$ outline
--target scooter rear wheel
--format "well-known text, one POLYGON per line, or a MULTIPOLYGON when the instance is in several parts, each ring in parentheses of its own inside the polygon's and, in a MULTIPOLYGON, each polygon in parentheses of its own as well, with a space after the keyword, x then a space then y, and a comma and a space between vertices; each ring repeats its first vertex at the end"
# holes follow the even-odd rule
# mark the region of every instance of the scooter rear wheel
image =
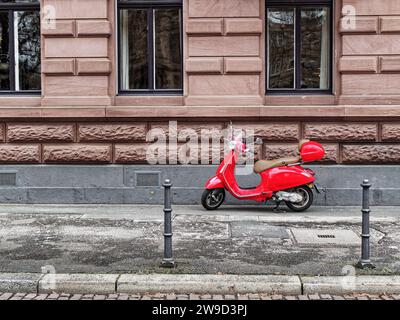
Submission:
POLYGON ((215 210, 219 208, 221 206, 225 199, 225 190, 223 189, 210 189, 212 190, 205 189, 202 195, 201 202, 204 208, 208 210, 215 210))
POLYGON ((294 192, 299 194, 303 197, 303 201, 299 203, 285 202, 286 204, 292 211, 297 212, 303 212, 305 211, 312 205, 313 201, 313 193, 311 189, 309 187, 305 185, 305 186, 298 187, 291 190, 290 192, 294 192))

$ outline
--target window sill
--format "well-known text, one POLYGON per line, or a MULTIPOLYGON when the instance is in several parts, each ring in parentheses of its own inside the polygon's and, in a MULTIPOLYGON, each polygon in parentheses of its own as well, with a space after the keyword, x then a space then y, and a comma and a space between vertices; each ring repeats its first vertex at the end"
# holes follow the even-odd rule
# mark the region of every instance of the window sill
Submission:
POLYGON ((141 95, 119 95, 115 97, 115 106, 182 106, 184 103, 184 99, 182 95, 151 95, 147 96, 141 95))
POLYGON ((336 99, 335 95, 330 94, 322 95, 303 95, 299 94, 297 95, 266 95, 264 100, 264 104, 268 106, 277 106, 282 105, 287 106, 294 105, 292 106, 299 105, 336 105, 336 99))

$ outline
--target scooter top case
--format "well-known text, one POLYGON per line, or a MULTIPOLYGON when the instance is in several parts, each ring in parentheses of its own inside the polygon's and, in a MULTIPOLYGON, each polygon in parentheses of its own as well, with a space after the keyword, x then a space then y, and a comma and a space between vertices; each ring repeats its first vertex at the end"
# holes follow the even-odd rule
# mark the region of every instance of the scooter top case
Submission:
POLYGON ((320 160, 324 157, 325 153, 325 151, 323 147, 320 143, 312 141, 310 141, 303 144, 300 150, 300 154, 301 156, 302 162, 311 162, 315 161, 320 160))

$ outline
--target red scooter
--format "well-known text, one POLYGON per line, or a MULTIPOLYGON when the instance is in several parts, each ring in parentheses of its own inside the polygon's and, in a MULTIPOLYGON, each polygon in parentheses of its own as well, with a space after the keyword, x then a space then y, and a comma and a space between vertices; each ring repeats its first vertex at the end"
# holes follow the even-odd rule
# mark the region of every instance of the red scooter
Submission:
MULTIPOLYGON (((203 207, 208 210, 214 210, 221 206, 225 199, 225 189, 236 198, 242 200, 254 200, 260 202, 265 202, 270 199, 276 201, 276 211, 282 201, 293 211, 298 212, 302 212, 308 209, 313 203, 313 195, 312 188, 316 189, 319 194, 319 191, 315 185, 315 173, 310 169, 301 168, 302 163, 317 161, 323 158, 325 151, 321 144, 307 140, 300 141, 299 146, 300 156, 284 158, 273 160, 261 160, 256 162, 254 166, 254 172, 261 175, 261 183, 256 187, 249 189, 241 188, 238 184, 235 177, 235 168, 240 154, 247 155, 250 151, 240 137, 234 140, 233 136, 229 144, 230 151, 226 156, 218 168, 216 175, 207 181, 201 200, 203 207)), ((256 144, 262 144, 262 139, 257 139, 256 144)))

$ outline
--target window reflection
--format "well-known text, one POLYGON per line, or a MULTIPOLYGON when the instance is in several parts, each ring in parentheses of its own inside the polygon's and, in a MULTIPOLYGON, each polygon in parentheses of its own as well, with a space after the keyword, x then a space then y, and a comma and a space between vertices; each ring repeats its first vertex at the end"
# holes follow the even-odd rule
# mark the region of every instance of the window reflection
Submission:
POLYGON ((302 88, 307 88, 328 89, 329 67, 329 49, 330 45, 329 32, 329 12, 327 8, 308 8, 306 9, 302 9, 301 14, 301 72, 302 76, 301 85, 302 88))
POLYGON ((140 10, 122 10, 121 12, 122 56, 122 70, 121 75, 122 79, 122 89, 126 90, 131 89, 147 89, 149 85, 148 80, 148 40, 147 25, 148 15, 147 10, 138 9, 140 10))
POLYGON ((10 77, 9 71, 10 73, 9 66, 10 68, 9 59, 9 25, 8 12, 0 12, 0 90, 10 90, 10 77))
POLYGON ((39 91, 41 87, 41 50, 40 19, 39 0, 0 0, 0 90, 12 92, 17 91, 39 91))
POLYGON ((37 11, 33 12, 26 11, 22 12, 16 12, 18 24, 18 33, 19 73, 19 90, 39 90, 41 81, 40 72, 40 17, 40 13, 37 11))
POLYGON ((177 9, 161 10, 157 9, 155 12, 155 61, 156 89, 179 89, 181 86, 181 46, 180 41, 181 37, 180 32, 180 11, 177 9))
POLYGON ((294 88, 294 52, 295 48, 294 35, 294 9, 268 9, 268 16, 269 40, 269 88, 294 88))
POLYGON ((182 89, 182 55, 181 32, 182 23, 181 18, 181 8, 158 8, 150 7, 146 8, 120 9, 120 89, 125 90, 154 91, 162 91, 166 90, 179 91, 182 89))
POLYGON ((268 69, 268 81, 267 88, 273 90, 330 90, 331 64, 331 26, 330 7, 326 6, 318 6, 294 5, 291 0, 286 2, 290 2, 287 7, 271 8, 267 8, 268 31, 267 35, 268 69))

